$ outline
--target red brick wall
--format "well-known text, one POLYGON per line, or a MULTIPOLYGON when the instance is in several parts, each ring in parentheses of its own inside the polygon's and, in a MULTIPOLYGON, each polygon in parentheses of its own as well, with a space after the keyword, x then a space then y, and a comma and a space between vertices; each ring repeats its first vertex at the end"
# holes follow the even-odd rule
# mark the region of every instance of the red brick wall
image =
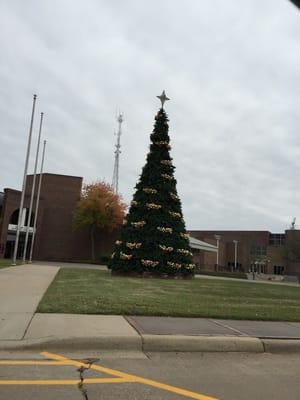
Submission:
MULTIPOLYGON (((33 258, 37 260, 90 260, 91 256, 91 249, 90 238, 88 230, 78 231, 74 232, 72 225, 72 214, 74 207, 80 196, 82 184, 82 178, 69 176, 50 174, 44 173, 41 188, 40 206, 33 258)), ((2 213, 2 223, 0 229, 0 236, 1 250, 0 257, 4 256, 8 225, 12 213, 19 208, 20 198, 20 191, 9 189, 5 189, 5 195, 2 213)), ((107 233, 97 232, 95 240, 96 257, 98 256, 110 253, 117 234, 117 232, 107 233)), ((24 203, 24 207, 29 207, 33 175, 29 175, 27 179, 26 194, 24 203)), ((36 177, 38 182, 39 176, 36 177)))

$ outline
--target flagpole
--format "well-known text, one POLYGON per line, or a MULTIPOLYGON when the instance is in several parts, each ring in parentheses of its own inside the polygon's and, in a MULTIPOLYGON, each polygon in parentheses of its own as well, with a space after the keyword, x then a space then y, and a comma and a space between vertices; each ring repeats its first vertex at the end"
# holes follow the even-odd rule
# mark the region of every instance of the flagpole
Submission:
POLYGON ((30 263, 32 263, 32 259, 33 251, 35 236, 36 231, 37 219, 39 208, 40 195, 42 179, 43 169, 45 153, 46 145, 46 140, 44 140, 43 146, 43 150, 42 157, 40 173, 39 180, 37 195, 35 211, 34 218, 34 222, 32 238, 30 251, 29 262, 30 263))
POLYGON ((26 156, 24 169, 24 173, 22 190, 19 209, 18 222, 16 234, 16 238, 15 243, 13 256, 12 265, 16 265, 17 254, 18 250, 19 239, 20 233, 23 210, 24 201, 26 186, 27 174, 31 143, 32 133, 34 118, 35 107, 37 96, 35 93, 33 96, 33 102, 31 118, 29 133, 28 139, 26 156))
POLYGON ((36 154, 34 169, 33 179, 32 184, 31 197, 30 201, 29 214, 27 220, 26 232, 25 241, 23 252, 23 263, 27 262, 26 261, 26 255, 28 243, 30 226, 31 219, 32 213, 33 203, 35 190, 36 178, 37 167, 39 154, 40 143, 42 128, 44 112, 41 112, 40 121, 39 131, 38 138, 36 154))

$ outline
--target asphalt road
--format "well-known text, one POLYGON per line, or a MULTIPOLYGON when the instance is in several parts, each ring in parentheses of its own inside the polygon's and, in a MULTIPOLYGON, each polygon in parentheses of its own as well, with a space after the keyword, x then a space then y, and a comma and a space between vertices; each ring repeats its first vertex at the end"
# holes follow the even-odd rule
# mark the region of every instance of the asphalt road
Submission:
POLYGON ((0 353, 0 400, 79 400, 84 398, 77 386, 79 379, 78 364, 65 365, 69 362, 59 356, 80 360, 89 357, 100 357, 100 361, 94 364, 95 368, 84 372, 88 400, 105 399, 139 400, 178 399, 197 398, 203 400, 213 399, 236 400, 254 400, 258 399, 271 400, 283 399, 298 400, 300 391, 300 354, 285 354, 277 355, 265 354, 211 353, 202 354, 196 353, 160 353, 143 355, 142 353, 128 354, 98 354, 94 352, 71 354, 58 354, 0 353), (179 388, 187 390, 182 395, 179 388), (25 365, 19 365, 20 361, 25 361, 25 365), (26 365, 29 361, 32 365, 26 365), (28 380, 32 381, 29 385, 28 380), (171 386, 162 386, 166 384, 171 386))

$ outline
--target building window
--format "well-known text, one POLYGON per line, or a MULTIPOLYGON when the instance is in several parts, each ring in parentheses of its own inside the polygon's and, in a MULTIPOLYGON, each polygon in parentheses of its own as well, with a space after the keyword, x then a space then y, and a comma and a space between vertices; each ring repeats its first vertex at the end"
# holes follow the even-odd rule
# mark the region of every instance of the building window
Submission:
POLYGON ((267 252, 267 251, 266 247, 258 244, 253 244, 251 247, 250 254, 253 256, 257 257, 262 256, 266 256, 267 252))
POLYGON ((273 270, 274 270, 274 274, 277 275, 283 275, 284 273, 284 266, 278 266, 274 265, 273 270))
POLYGON ((270 234, 269 237, 269 245, 277 247, 282 246, 285 244, 285 234, 270 234))

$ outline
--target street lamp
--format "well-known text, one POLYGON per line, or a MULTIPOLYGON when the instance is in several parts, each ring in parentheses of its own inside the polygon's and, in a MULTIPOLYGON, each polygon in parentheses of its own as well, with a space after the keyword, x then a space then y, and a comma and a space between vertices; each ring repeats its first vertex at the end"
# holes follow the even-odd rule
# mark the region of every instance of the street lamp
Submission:
POLYGON ((217 242, 217 258, 216 262, 217 270, 218 272, 219 260, 219 243, 221 239, 221 235, 216 235, 214 236, 217 242))
POLYGON ((237 240, 233 240, 233 241, 235 248, 235 253, 234 258, 235 256, 234 261, 234 269, 236 272, 237 268, 237 248, 238 242, 237 240))

